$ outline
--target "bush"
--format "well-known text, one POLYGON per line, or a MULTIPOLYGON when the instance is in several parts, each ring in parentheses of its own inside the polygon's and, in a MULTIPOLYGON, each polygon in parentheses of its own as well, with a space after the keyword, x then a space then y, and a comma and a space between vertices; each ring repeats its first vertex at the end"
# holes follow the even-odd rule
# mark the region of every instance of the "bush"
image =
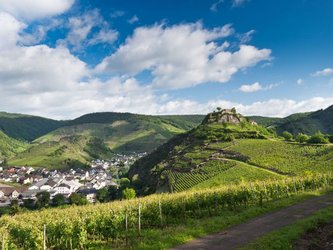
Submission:
POLYGON ((282 136, 285 140, 290 141, 292 140, 293 136, 290 132, 286 131, 285 130, 282 134, 282 136))
POLYGON ((70 195, 69 200, 70 204, 80 205, 84 205, 88 203, 87 198, 82 195, 75 193, 74 193, 70 195))
POLYGON ((304 143, 308 141, 310 137, 308 135, 301 133, 300 133, 296 136, 295 140, 300 143, 304 143))
POLYGON ((131 199, 135 198, 136 194, 135 190, 131 188, 127 188, 123 190, 122 193, 122 198, 125 199, 131 199))
POLYGON ((310 138, 307 142, 309 143, 316 144, 325 144, 329 143, 329 141, 326 137, 325 139, 324 135, 319 131, 312 136, 310 138))
POLYGON ((65 204, 66 203, 66 199, 65 199, 64 195, 60 194, 56 194, 53 199, 53 204, 56 206, 61 206, 65 204))

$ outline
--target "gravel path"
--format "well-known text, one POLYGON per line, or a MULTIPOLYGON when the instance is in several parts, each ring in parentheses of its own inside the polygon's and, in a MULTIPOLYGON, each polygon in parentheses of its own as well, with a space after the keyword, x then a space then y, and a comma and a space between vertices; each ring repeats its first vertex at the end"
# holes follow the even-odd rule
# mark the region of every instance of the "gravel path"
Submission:
POLYGON ((236 249, 247 244, 261 236, 295 222, 300 219, 307 217, 321 209, 331 206, 333 206, 333 193, 329 193, 329 194, 307 200, 289 207, 281 209, 281 210, 263 215, 255 218, 245 223, 234 226, 222 232, 213 234, 191 241, 185 244, 171 249, 173 250, 189 249, 200 250, 210 250, 225 249, 227 250, 236 249))

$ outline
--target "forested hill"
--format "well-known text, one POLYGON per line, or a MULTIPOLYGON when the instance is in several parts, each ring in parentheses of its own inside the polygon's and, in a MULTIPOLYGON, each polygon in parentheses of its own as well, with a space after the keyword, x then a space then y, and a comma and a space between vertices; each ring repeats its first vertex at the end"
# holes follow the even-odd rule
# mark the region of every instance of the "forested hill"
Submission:
POLYGON ((314 112, 299 113, 293 114, 284 118, 275 118, 255 116, 249 117, 251 119, 262 125, 267 127, 274 128, 279 135, 284 131, 287 131, 295 135, 299 133, 303 133, 311 135, 319 131, 325 134, 333 134, 333 105, 326 109, 322 109, 314 112))
POLYGON ((0 130, 8 136, 15 139, 27 141, 32 141, 37 138, 54 130, 64 125, 66 123, 63 121, 59 121, 41 117, 21 114, 5 113, 7 112, 0 112, 0 130))

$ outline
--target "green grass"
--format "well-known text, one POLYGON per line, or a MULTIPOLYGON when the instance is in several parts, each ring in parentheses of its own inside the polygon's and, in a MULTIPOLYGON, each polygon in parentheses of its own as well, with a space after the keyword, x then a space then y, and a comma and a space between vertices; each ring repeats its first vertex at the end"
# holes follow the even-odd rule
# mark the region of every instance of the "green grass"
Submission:
MULTIPOLYGON (((181 225, 170 226, 163 229, 159 229, 143 230, 140 239, 131 241, 128 246, 120 245, 117 246, 113 245, 103 245, 105 244, 91 245, 92 249, 138 249, 147 250, 168 249, 185 243, 200 237, 210 234, 222 231, 229 227, 245 222, 260 215, 270 212, 276 211, 282 208, 287 207, 305 200, 308 199, 313 198, 326 193, 332 190, 324 190, 322 191, 302 193, 297 195, 271 202, 266 204, 262 207, 253 207, 241 210, 242 211, 226 211, 220 216, 198 219, 185 219, 181 225)), ((268 248, 256 248, 259 249, 270 249, 268 248)))
POLYGON ((4 159, 2 158, 7 158, 11 157, 20 152, 24 151, 28 146, 28 144, 24 142, 17 140, 14 139, 9 137, 0 130, 0 160, 4 159))
POLYGON ((303 219, 295 223, 261 237, 254 242, 249 244, 249 245, 242 248, 242 250, 253 250, 257 249, 278 250, 284 250, 293 249, 293 245, 295 244, 295 241, 304 235, 307 231, 315 229, 319 224, 324 223, 333 222, 333 207, 328 207, 317 212, 313 215, 305 219, 303 219))
POLYGON ((307 172, 323 173, 332 171, 333 167, 333 147, 322 145, 318 146, 312 145, 304 145, 282 142, 284 141, 258 140, 250 140, 237 140, 235 145, 232 145, 229 150, 235 151, 247 156, 250 157, 249 162, 268 169, 271 169, 286 173, 297 175, 303 174, 307 172))

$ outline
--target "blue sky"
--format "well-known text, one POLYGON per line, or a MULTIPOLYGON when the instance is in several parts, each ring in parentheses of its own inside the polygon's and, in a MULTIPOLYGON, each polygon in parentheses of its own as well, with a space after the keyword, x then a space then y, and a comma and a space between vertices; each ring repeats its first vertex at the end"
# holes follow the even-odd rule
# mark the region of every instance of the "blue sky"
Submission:
POLYGON ((51 1, 23 0, 5 0, 0 3, 0 97, 0 109, 10 112, 29 113, 59 119, 72 118, 89 112, 112 111, 152 114, 179 114, 206 113, 218 106, 229 108, 234 106, 242 113, 249 115, 284 116, 297 112, 309 111, 327 107, 333 104, 333 2, 329 0, 312 1, 308 0, 282 1, 246 0, 184 0, 180 1, 130 0, 57 0, 51 1))

